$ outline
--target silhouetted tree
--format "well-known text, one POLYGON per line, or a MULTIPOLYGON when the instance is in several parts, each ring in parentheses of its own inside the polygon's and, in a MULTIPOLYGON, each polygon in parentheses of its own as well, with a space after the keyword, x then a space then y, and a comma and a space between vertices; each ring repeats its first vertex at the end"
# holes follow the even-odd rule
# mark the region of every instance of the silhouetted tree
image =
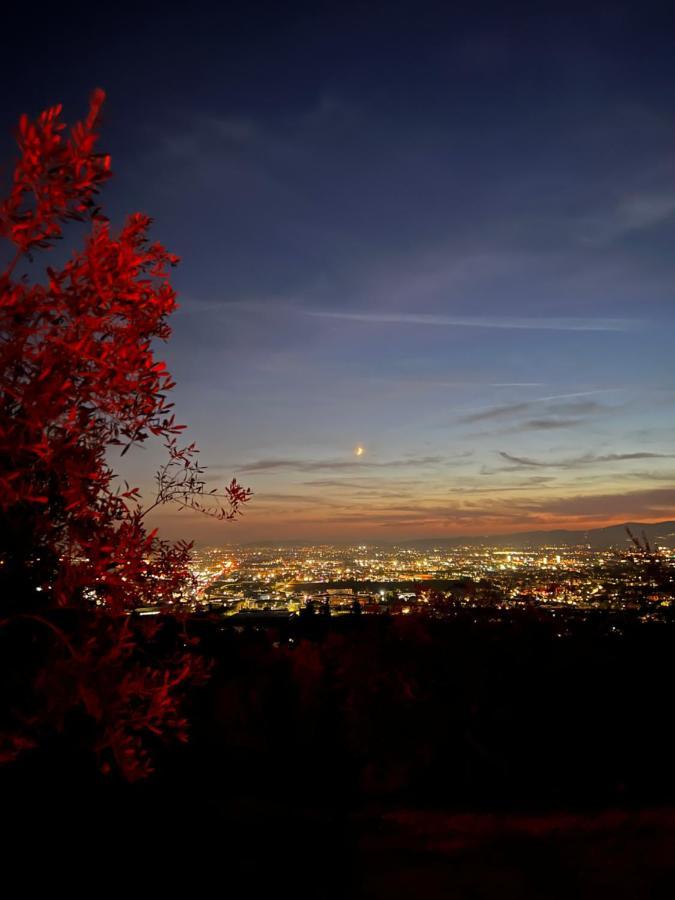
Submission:
POLYGON ((158 475, 155 505, 171 501, 224 518, 234 517, 249 494, 234 481, 222 491, 208 494, 193 444, 181 448, 176 441, 184 426, 176 424, 167 395, 174 385, 164 363, 155 358, 154 345, 170 336, 167 318, 177 304, 167 273, 179 259, 148 239, 149 217, 134 213, 116 236, 98 206, 99 187, 110 178, 110 157, 94 151, 104 92, 94 91, 86 119, 67 131, 59 105, 43 112, 34 123, 22 116, 17 136, 20 153, 9 194, 0 204, 0 235, 10 247, 9 260, 0 278, 0 647, 3 663, 0 758, 7 760, 78 719, 105 767, 114 762, 130 779, 144 774, 151 768, 149 745, 160 737, 187 735, 179 700, 186 685, 203 677, 200 665, 181 641, 160 650, 157 621, 150 626, 129 613, 142 604, 180 601, 190 592, 189 543, 168 544, 144 528, 144 510, 137 488, 118 486, 109 456, 116 447, 123 453, 154 435, 165 443, 169 459, 158 475), (39 252, 51 249, 71 220, 90 224, 85 244, 59 269, 47 266, 37 277, 30 265, 39 252))
POLYGON ((642 592, 641 600, 654 593, 666 597, 671 600, 675 599, 675 579, 673 570, 666 565, 664 560, 658 552, 651 545, 644 531, 641 539, 634 535, 630 528, 626 527, 626 531, 637 553, 641 580, 645 582, 642 592))

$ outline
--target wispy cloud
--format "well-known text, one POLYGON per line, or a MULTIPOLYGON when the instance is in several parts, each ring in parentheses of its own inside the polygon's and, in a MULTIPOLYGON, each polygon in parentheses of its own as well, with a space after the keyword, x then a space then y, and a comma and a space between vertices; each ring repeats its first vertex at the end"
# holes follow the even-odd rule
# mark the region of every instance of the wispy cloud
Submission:
POLYGON ((265 459, 233 466, 234 470, 241 473, 270 472, 289 470, 303 472, 330 471, 342 471, 355 472, 361 469, 383 469, 447 465, 460 465, 464 458, 447 458, 440 456, 426 456, 414 458, 398 459, 386 461, 348 460, 340 459, 318 460, 294 459, 285 458, 281 459, 265 459))
POLYGON ((335 505, 324 497, 308 494, 297 494, 278 492, 266 492, 260 495, 262 496, 257 500, 263 504, 290 503, 296 503, 331 507, 335 505))
POLYGON ((595 212, 581 222, 582 240, 591 245, 608 243, 634 233, 653 228, 671 219, 675 214, 675 194, 672 190, 647 193, 643 192, 633 193, 618 199, 613 209, 606 212, 595 212))
POLYGON ((549 418, 540 418, 530 419, 520 423, 510 430, 514 432, 529 431, 543 431, 567 428, 575 427, 584 421, 578 418, 559 418, 551 417, 549 418))
POLYGON ((642 324, 639 320, 622 318, 574 317, 509 317, 487 316, 459 316, 413 313, 364 313, 332 310, 306 309, 304 313, 311 317, 371 323, 438 326, 501 329, 560 331, 583 332, 624 332, 636 330, 642 324))
POLYGON ((517 468, 551 468, 572 469, 591 465, 625 461, 649 459, 662 459, 673 458, 674 454, 667 454, 643 451, 628 453, 612 453, 601 455, 590 453, 561 460, 540 460, 529 457, 514 455, 504 451, 499 451, 499 456, 517 468))
MULTIPOLYGON (((375 485, 383 483, 381 480, 375 480, 373 474, 369 473, 368 477, 329 478, 304 480, 300 483, 304 486, 326 488, 335 488, 342 491, 347 490, 359 491, 371 488, 375 485)), ((394 481, 387 480, 385 475, 384 483, 393 486, 398 490, 415 487, 419 489, 419 481, 416 479, 400 479, 398 478, 394 481)))
POLYGON ((464 424, 472 424, 478 422, 509 417, 519 413, 528 411, 531 407, 531 403, 528 401, 516 403, 506 404, 485 408, 473 413, 462 416, 459 421, 464 424))
POLYGON ((588 494, 556 498, 548 498, 537 501, 538 508, 544 510, 549 514, 597 519, 601 510, 603 516, 619 516, 629 518, 662 518, 671 517, 675 510, 675 488, 656 488, 622 493, 600 494, 588 494))
POLYGON ((534 398, 530 400, 482 408, 463 416, 459 419, 460 423, 467 424, 496 419, 507 418, 539 408, 535 404, 551 403, 550 414, 555 415, 563 414, 576 416, 594 414, 606 411, 607 407, 593 400, 583 399, 595 395, 614 391, 615 389, 593 391, 554 395, 544 397, 534 398))

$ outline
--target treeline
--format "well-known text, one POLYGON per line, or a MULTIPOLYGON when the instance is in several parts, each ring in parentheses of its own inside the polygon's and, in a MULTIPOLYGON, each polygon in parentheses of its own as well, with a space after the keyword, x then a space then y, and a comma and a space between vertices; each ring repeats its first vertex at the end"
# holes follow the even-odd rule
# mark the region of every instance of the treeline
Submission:
POLYGON ((374 800, 455 806, 524 807, 663 801, 675 794, 675 780, 670 766, 654 762, 668 759, 675 748, 668 724, 672 675, 668 652, 675 634, 672 624, 642 624, 637 617, 597 615, 562 620, 560 616, 468 610, 448 621, 411 617, 355 617, 297 622, 281 630, 230 627, 220 624, 202 624, 202 650, 213 662, 211 683, 199 695, 192 717, 195 729, 191 752, 209 780, 236 773, 236 783, 289 794, 299 802, 328 802, 333 794, 359 803, 374 800))

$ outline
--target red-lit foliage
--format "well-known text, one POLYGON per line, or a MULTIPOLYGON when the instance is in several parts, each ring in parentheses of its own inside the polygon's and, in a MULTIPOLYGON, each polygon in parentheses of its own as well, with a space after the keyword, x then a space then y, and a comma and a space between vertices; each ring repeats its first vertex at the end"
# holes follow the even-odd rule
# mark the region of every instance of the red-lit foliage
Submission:
POLYGON ((166 395, 174 385, 164 363, 155 359, 154 342, 170 337, 167 318, 177 305, 167 274, 178 258, 147 238, 150 218, 135 213, 115 236, 97 204, 98 189, 110 176, 110 157, 94 152, 104 92, 96 90, 86 119, 68 130, 61 120, 61 106, 44 111, 34 123, 22 116, 17 134, 20 153, 9 195, 0 204, 0 234, 9 247, 9 261, 0 279, 0 638, 4 673, 1 758, 11 759, 52 732, 78 726, 107 768, 113 760, 129 779, 150 771, 149 747, 155 739, 187 734, 179 703, 185 686, 204 676, 184 637, 167 640, 166 629, 129 614, 137 607, 160 601, 178 603, 190 590, 189 543, 167 544, 145 528, 139 490, 119 487, 108 458, 115 446, 123 452, 152 436, 165 442, 169 461, 158 474, 156 504, 172 501, 223 518, 233 518, 250 494, 234 481, 221 493, 207 491, 193 445, 180 448, 176 437, 184 427, 176 424, 166 395), (59 269, 48 267, 36 278, 33 271, 35 253, 51 249, 70 220, 90 223, 85 245, 59 269))

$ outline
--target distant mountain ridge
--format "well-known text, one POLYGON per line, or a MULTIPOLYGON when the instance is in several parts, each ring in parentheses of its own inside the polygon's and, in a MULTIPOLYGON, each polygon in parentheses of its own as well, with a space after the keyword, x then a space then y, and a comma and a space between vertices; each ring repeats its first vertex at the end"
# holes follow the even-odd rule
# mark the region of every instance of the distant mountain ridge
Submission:
POLYGON ((349 547, 355 545, 421 548, 472 546, 485 546, 519 548, 538 548, 548 546, 570 546, 585 545, 595 549, 604 549, 629 546, 630 540, 626 532, 627 527, 637 537, 642 539, 643 531, 651 545, 675 547, 675 521, 667 520, 655 523, 630 522, 599 528, 583 530, 567 530, 563 529, 508 533, 496 535, 472 535, 437 537, 384 542, 372 540, 332 541, 326 540, 320 541, 287 539, 255 541, 230 545, 251 548, 293 548, 313 546, 349 547))
POLYGON ((597 549, 626 546, 630 543, 627 528, 637 537, 642 538, 643 532, 650 544, 675 547, 675 521, 670 520, 656 523, 646 523, 632 522, 600 528, 584 530, 563 530, 521 532, 497 535, 445 537, 417 539, 400 542, 400 546, 423 548, 490 545, 524 549, 551 546, 571 546, 584 545, 597 549))

